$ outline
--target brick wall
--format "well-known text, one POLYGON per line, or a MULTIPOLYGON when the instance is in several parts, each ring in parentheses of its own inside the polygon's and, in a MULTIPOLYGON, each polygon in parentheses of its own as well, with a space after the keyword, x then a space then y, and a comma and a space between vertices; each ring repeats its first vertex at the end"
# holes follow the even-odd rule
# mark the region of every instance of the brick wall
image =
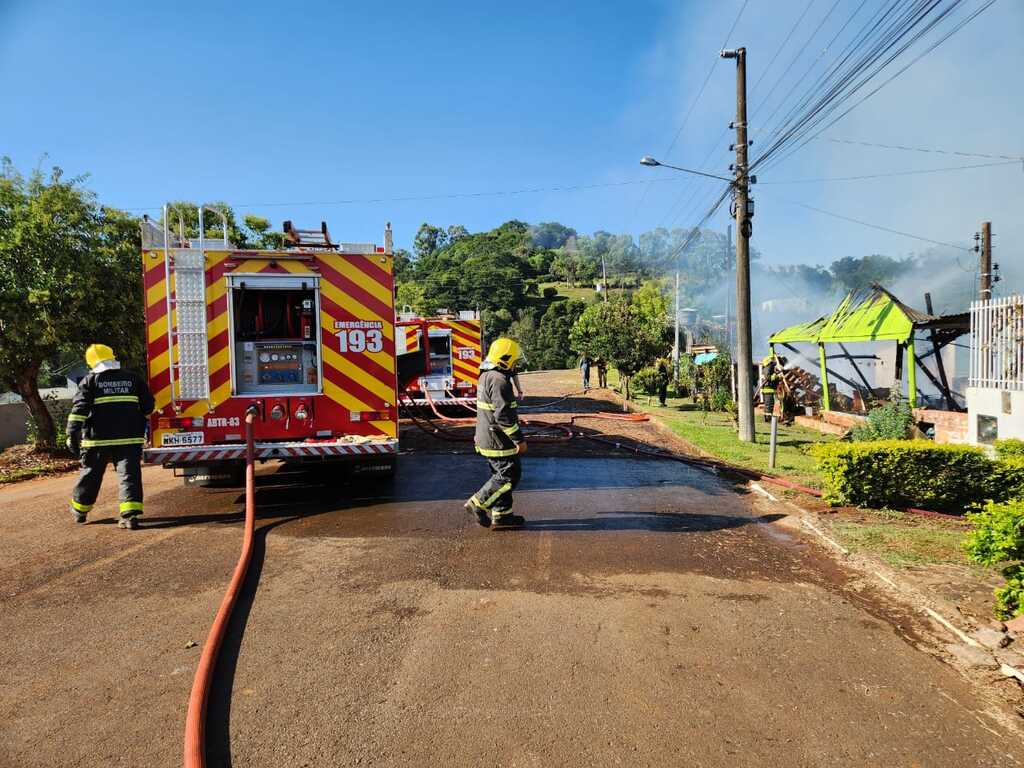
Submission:
POLYGON ((967 413, 934 410, 928 409, 914 409, 914 416, 916 421, 934 424, 935 428, 935 443, 941 443, 960 444, 968 442, 968 417, 967 413))

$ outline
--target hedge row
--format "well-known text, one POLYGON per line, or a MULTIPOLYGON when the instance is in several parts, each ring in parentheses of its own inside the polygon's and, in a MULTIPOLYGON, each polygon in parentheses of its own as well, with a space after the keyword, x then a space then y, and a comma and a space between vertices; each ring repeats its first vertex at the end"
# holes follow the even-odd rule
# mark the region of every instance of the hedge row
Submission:
POLYGON ((1013 456, 993 462, 981 449, 972 446, 942 445, 924 440, 887 440, 856 443, 835 443, 816 446, 815 451, 825 484, 824 500, 834 505, 853 505, 875 507, 918 507, 951 513, 961 513, 990 499, 997 502, 1024 497, 1024 456, 1013 456))

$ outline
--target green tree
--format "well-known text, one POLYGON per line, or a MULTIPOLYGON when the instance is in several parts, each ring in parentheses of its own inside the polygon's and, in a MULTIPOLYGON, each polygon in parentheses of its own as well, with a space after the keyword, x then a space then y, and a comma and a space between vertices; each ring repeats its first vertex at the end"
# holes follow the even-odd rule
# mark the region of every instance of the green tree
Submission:
POLYGON ((871 284, 876 282, 885 285, 890 284, 895 280, 910 271, 913 265, 912 260, 898 260, 883 255, 873 254, 862 258, 847 257, 833 262, 830 268, 837 288, 844 292, 869 288, 871 284))
POLYGON ((618 298, 611 301, 594 304, 585 309, 573 326, 570 335, 570 346, 577 352, 595 358, 603 358, 616 367, 623 381, 624 393, 627 399, 631 398, 630 380, 632 376, 668 351, 664 331, 664 318, 653 316, 647 313, 643 304, 632 303, 618 298))
POLYGON ((251 214, 247 214, 243 218, 244 225, 247 232, 247 240, 258 248, 272 250, 285 249, 285 237, 283 232, 274 232, 270 230, 271 225, 269 219, 251 214))
POLYGON ((54 167, 48 176, 37 170, 26 178, 18 173, 9 159, 4 157, 0 171, 0 382, 22 397, 36 424, 36 445, 40 448, 53 448, 55 439, 54 423, 39 394, 38 378, 43 362, 62 352, 81 351, 88 342, 108 343, 131 363, 142 358, 142 325, 139 236, 137 223, 125 213, 98 206, 94 195, 82 186, 84 178, 65 179, 61 169, 54 167))
POLYGON ((571 328, 586 308, 586 304, 578 300, 552 302, 541 317, 537 329, 532 348, 528 351, 531 367, 538 369, 558 369, 574 366, 575 357, 569 342, 571 328))
POLYGON ((445 246, 448 236, 444 229, 429 224, 425 222, 419 228, 415 236, 414 241, 413 250, 418 260, 431 255, 445 246))
POLYGON ((568 241, 577 235, 576 230, 556 222, 544 222, 530 227, 530 234, 535 246, 543 250, 553 250, 565 246, 568 241))

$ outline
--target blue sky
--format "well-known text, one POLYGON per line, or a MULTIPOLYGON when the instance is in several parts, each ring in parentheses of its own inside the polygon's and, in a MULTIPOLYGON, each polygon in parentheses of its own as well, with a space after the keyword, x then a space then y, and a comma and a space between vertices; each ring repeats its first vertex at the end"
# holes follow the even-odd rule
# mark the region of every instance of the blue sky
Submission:
MULTIPOLYGON (((687 2, 352 3, 235 4, 179 2, 169 7, 146 3, 70 3, 0 0, 0 91, 5 95, 0 147, 23 171, 43 162, 90 175, 89 184, 106 203, 127 208, 154 207, 169 199, 228 200, 240 210, 312 225, 325 218, 337 239, 380 242, 384 221, 392 220, 398 244, 408 246, 421 221, 485 230, 511 218, 560 221, 583 231, 638 232, 662 224, 693 225, 711 188, 639 166, 641 154, 663 155, 692 105, 692 111, 668 160, 696 166, 711 152, 710 171, 724 173, 730 160, 722 130, 734 114, 734 66, 716 56, 743 1, 687 2), (661 181, 570 191, 443 199, 445 195, 640 181, 661 177, 661 181), (408 197, 436 199, 327 205, 323 202, 408 197), (707 89, 694 100, 709 70, 707 89)), ((1004 259, 1019 253, 1022 166, 878 180, 759 187, 753 243, 771 263, 828 263, 843 256, 877 252, 900 256, 924 247, 922 243, 823 216, 787 202, 795 201, 942 241, 966 241, 982 218, 991 218, 1004 259)), ((829 137, 1024 156, 1020 91, 1006 76, 1024 70, 1024 3, 1000 0, 976 21, 828 132, 829 137)), ((806 47, 759 116, 766 117, 800 72, 832 55, 822 47, 854 5, 846 3, 829 18, 830 0, 816 0, 771 69, 763 71, 809 0, 749 0, 728 44, 748 47, 750 68, 751 106, 757 105, 807 39, 806 47)), ((760 178, 763 182, 863 174, 987 162, 818 141, 760 178)), ((727 216, 720 212, 713 224, 723 230, 727 216)), ((750 120, 757 139, 757 110, 750 120)))

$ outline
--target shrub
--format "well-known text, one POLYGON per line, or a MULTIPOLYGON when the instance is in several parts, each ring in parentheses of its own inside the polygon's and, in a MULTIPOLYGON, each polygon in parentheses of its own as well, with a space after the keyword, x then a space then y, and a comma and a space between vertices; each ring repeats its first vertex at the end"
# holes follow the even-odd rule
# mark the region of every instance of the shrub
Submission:
POLYGON ((710 410, 720 412, 729 411, 733 401, 729 391, 721 389, 715 389, 710 396, 709 405, 710 410))
POLYGON ((939 445, 923 440, 888 440, 874 442, 834 443, 817 446, 814 450, 825 485, 824 500, 833 505, 846 504, 875 507, 898 507, 918 506, 933 510, 959 513, 990 496, 993 462, 979 449, 971 446, 939 445))
POLYGON ((543 289, 543 298, 548 299, 552 299, 558 295, 557 288, 549 286, 544 288, 543 289))
POLYGON ((996 603, 994 612, 997 617, 1005 620, 1024 613, 1024 565, 1019 561, 1024 560, 1024 501, 1018 500, 1002 504, 990 502, 979 512, 967 514, 972 527, 964 545, 969 558, 973 561, 987 566, 1002 566, 1002 573, 1006 581, 1005 585, 995 590, 996 603))
POLYGON ((643 392, 650 395, 656 394, 658 391, 657 370, 653 367, 645 367, 634 375, 632 381, 632 387, 637 392, 643 392))
POLYGON ((852 439, 856 441, 867 441, 905 439, 911 436, 914 423, 913 411, 907 401, 892 401, 872 410, 868 414, 866 423, 853 428, 851 432, 852 439))
POLYGON ((1007 459, 1013 457, 1024 457, 1024 440, 1013 438, 996 440, 994 445, 998 459, 1007 459))
POLYGON ((993 463, 992 473, 987 497, 998 501, 1024 500, 1024 455, 1019 456, 1011 454, 1009 456, 993 463))

